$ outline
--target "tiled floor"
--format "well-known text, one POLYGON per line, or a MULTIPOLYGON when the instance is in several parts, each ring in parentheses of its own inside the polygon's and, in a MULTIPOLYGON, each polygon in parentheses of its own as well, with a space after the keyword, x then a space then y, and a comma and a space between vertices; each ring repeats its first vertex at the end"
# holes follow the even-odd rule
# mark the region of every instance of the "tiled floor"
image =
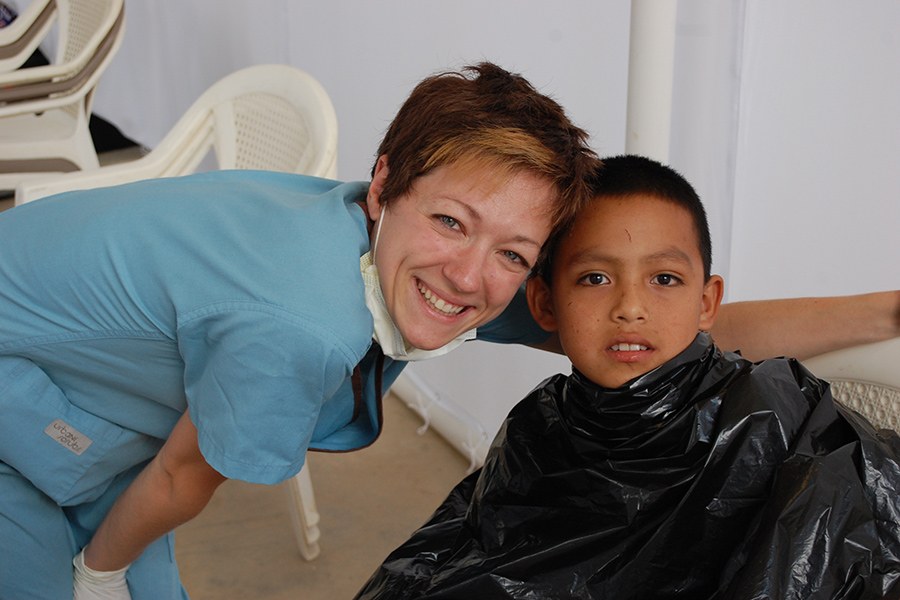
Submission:
POLYGON ((193 600, 339 600, 351 598, 388 553, 428 518, 453 485, 464 476, 468 462, 432 430, 420 435, 415 430, 421 424, 417 416, 391 395, 385 399, 385 429, 380 439, 367 449, 347 454, 310 453, 309 460, 320 515, 321 555, 308 563, 301 558, 292 535, 286 488, 251 485, 230 480, 219 490, 205 512, 176 532, 176 551, 185 587, 193 600))

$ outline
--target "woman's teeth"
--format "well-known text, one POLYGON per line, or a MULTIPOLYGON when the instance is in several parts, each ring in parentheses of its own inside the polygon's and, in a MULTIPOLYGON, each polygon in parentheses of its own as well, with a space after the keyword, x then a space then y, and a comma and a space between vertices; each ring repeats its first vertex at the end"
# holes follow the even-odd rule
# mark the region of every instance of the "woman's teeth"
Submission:
POLYGON ((435 295, 427 288, 423 285, 419 284, 418 288, 420 292, 428 302, 430 304, 439 311, 449 315, 459 314, 465 307, 452 304, 443 300, 435 295))

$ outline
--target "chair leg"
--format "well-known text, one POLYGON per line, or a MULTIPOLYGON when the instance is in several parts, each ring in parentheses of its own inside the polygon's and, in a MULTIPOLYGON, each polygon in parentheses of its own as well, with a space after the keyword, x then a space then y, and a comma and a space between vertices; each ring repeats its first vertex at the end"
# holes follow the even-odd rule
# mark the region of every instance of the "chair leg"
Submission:
POLYGON ((96 169, 99 165, 99 160, 91 135, 89 125, 89 115, 84 107, 79 107, 76 123, 75 131, 69 141, 68 158, 78 165, 81 170, 96 169))
POLYGON ((290 493, 290 510, 293 528, 300 553, 305 560, 310 561, 316 558, 320 552, 318 542, 320 535, 318 525, 319 519, 307 462, 299 473, 286 482, 290 493))

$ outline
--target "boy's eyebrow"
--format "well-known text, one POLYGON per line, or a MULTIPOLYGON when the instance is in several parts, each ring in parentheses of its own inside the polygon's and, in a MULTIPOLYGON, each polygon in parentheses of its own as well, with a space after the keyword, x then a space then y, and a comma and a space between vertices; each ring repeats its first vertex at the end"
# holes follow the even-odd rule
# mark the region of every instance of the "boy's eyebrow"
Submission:
MULTIPOLYGON (((584 263, 601 262, 606 262, 614 264, 618 264, 622 262, 620 258, 592 249, 588 249, 577 253, 570 258, 569 264, 576 265, 584 263)), ((642 262, 649 263, 663 261, 675 261, 690 264, 691 260, 689 255, 677 247, 667 249, 642 257, 642 262)))
POLYGON ((652 254, 645 258, 645 262, 664 260, 673 260, 690 264, 691 258, 687 253, 676 247, 672 247, 672 248, 652 254))

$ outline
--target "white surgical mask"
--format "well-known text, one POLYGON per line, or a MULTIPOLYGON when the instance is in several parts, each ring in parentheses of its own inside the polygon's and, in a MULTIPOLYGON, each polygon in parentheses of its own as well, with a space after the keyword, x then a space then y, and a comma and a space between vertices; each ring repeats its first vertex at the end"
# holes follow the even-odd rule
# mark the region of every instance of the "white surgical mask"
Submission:
POLYGON ((385 218, 385 212, 382 208, 372 250, 360 257, 360 268, 365 288, 365 301, 374 321, 373 339, 380 345, 384 354, 396 360, 411 361, 423 360, 443 355, 452 350, 467 340, 475 338, 476 328, 465 332, 442 347, 432 350, 422 350, 409 345, 403 338, 399 330, 394 323, 387 308, 382 291, 376 265, 374 263, 374 257, 378 242, 381 226, 385 218))

